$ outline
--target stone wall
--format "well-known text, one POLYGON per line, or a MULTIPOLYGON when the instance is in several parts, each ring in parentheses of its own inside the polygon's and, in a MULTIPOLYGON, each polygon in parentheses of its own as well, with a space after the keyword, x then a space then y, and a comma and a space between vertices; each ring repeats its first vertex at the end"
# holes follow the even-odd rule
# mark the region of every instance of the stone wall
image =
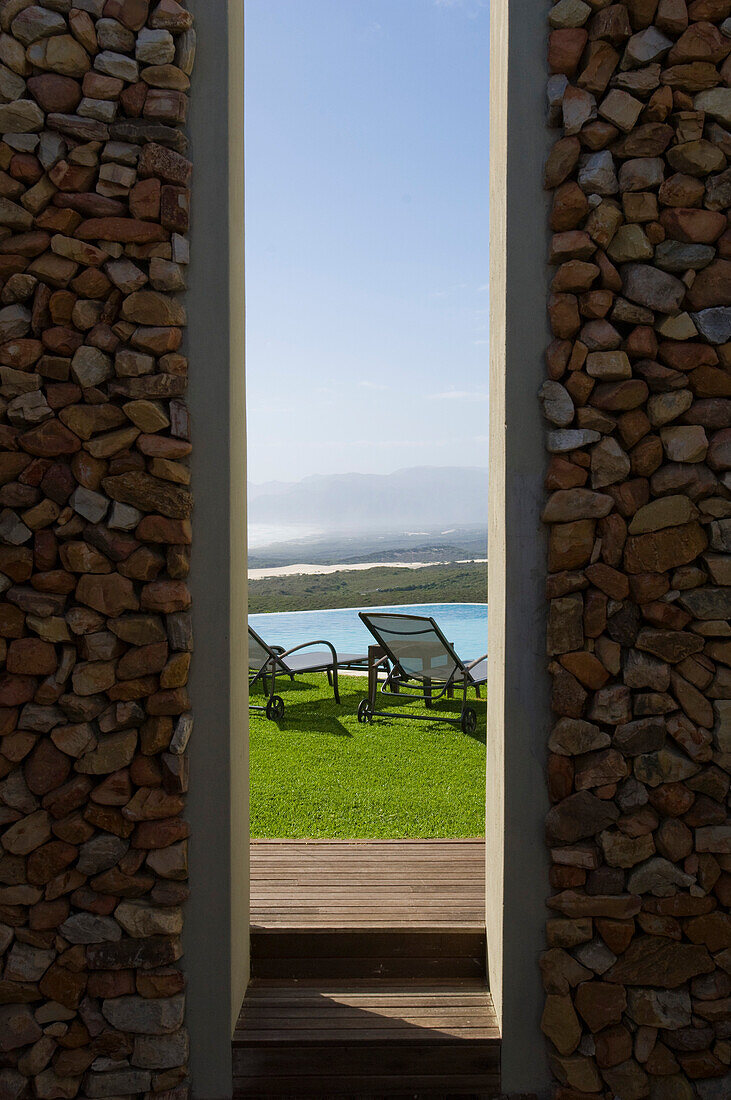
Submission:
POLYGON ((545 168, 545 187, 552 191, 550 320, 553 338, 546 356, 548 378, 541 391, 550 460, 547 477, 549 656, 554 717, 549 743, 547 840, 552 857, 547 947, 542 963, 546 999, 543 1021, 559 1098, 597 1097, 722 1100, 731 1096, 731 834, 728 797, 731 763, 731 263, 727 210, 731 201, 731 56, 731 4, 726 0, 558 1, 550 12, 548 114, 556 139, 545 168))
POLYGON ((186 581, 190 541, 189 436, 185 403, 187 362, 181 350, 186 314, 178 298, 186 279, 190 163, 183 129, 195 44, 191 14, 173 0, 0 0, 0 922, 0 1098, 185 1095, 187 1049, 180 939, 187 878, 186 825, 182 817, 191 722, 186 687, 192 642, 186 581))

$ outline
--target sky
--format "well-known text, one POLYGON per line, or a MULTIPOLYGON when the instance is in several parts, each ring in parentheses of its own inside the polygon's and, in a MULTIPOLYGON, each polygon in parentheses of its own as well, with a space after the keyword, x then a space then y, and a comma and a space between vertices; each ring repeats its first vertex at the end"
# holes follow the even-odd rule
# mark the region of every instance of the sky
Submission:
POLYGON ((386 473, 409 466, 487 465, 488 285, 488 144, 489 0, 246 0, 246 225, 248 478, 255 483, 337 472, 386 473))

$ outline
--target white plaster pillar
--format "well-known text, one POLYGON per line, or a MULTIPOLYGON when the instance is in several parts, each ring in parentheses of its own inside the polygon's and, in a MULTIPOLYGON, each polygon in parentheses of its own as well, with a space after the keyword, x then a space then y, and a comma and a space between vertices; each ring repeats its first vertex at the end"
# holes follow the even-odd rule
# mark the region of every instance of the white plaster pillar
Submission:
POLYGON ((191 898, 187 906, 184 937, 193 1094, 199 1100, 217 1100, 231 1096, 231 1036, 248 980, 249 913, 248 826, 248 688, 246 650, 246 525, 244 339, 243 0, 190 0, 198 36, 197 60, 191 91, 190 139, 193 163, 190 278, 187 298, 190 371, 189 399, 193 423, 192 485, 195 499, 191 578, 195 647, 190 688, 195 726, 191 746, 191 775, 187 814, 191 826, 190 869, 191 898))
POLYGON ((543 353, 550 339, 546 315, 547 279, 547 195, 542 189, 543 163, 548 146, 544 106, 548 4, 522 0, 494 0, 491 7, 490 198, 490 460, 488 756, 487 801, 487 935, 489 980, 502 1028, 502 1087, 506 1094, 529 1091, 548 1096, 550 1080, 540 1023, 543 1001, 538 958, 544 946, 545 900, 548 893, 548 862, 544 839, 544 820, 548 808, 545 776, 546 746, 550 719, 548 678, 545 669, 545 543, 540 521, 545 463, 544 431, 536 395, 544 378, 543 353))

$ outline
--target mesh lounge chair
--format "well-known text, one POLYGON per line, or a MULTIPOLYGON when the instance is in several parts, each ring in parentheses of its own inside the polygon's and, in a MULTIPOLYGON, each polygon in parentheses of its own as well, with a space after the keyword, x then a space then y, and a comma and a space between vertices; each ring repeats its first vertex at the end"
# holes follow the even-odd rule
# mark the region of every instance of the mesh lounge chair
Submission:
POLYGON ((281 646, 269 646, 249 625, 249 674, 250 688, 260 679, 269 697, 265 706, 250 705, 250 710, 264 712, 269 719, 281 719, 284 714, 284 701, 276 693, 276 677, 283 674, 294 680, 296 674, 326 672, 334 693, 335 702, 340 703, 338 684, 338 669, 367 669, 368 660, 365 655, 339 654, 331 643, 325 640, 320 640, 303 643, 285 651, 281 646), (309 647, 320 645, 328 648, 308 654, 293 655, 309 647))
MULTIPOLYGON (((459 719, 441 715, 428 715, 429 720, 447 722, 460 727, 464 733, 473 733, 476 727, 476 711, 467 705, 467 687, 478 688, 487 681, 487 655, 466 664, 462 661, 433 618, 395 613, 375 612, 360 612, 359 616, 384 653, 378 663, 386 667, 387 676, 380 690, 383 695, 388 694, 390 706, 398 706, 420 701, 430 708, 432 702, 452 692, 455 687, 462 687, 462 706, 459 719), (401 686, 410 682, 424 685, 421 694, 409 694, 402 691, 401 686), (438 685, 442 688, 434 694, 431 685, 438 685)), ((377 678, 374 674, 371 678, 369 697, 359 704, 358 719, 361 723, 370 722, 374 716, 388 717, 390 712, 376 710, 377 678)), ((425 715, 405 713, 400 717, 425 719, 425 715)))

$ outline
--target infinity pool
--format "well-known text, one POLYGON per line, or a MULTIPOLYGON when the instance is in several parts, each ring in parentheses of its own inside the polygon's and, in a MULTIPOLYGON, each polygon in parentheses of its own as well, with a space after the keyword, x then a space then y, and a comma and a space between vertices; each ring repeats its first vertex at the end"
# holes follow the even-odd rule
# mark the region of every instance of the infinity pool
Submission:
MULTIPOLYGON (((368 645, 374 640, 358 617, 358 608, 254 614, 249 616, 250 625, 270 644, 280 645, 287 649, 306 641, 324 639, 331 641, 339 651, 366 654, 368 645)), ((434 618, 461 658, 466 661, 482 656, 487 652, 487 604, 451 604, 417 604, 363 609, 429 616, 434 618)))

